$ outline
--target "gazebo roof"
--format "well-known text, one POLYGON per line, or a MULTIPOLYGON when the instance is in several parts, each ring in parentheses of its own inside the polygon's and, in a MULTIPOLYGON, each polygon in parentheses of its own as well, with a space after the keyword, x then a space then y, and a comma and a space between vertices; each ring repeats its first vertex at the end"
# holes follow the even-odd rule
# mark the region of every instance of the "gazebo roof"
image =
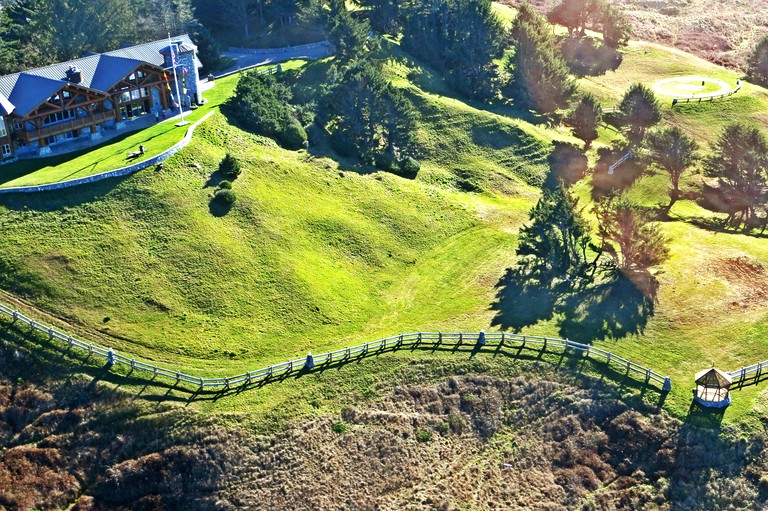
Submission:
POLYGON ((695 384, 712 388, 728 388, 732 383, 731 377, 726 373, 716 368, 712 367, 712 368, 700 371, 695 376, 695 384))

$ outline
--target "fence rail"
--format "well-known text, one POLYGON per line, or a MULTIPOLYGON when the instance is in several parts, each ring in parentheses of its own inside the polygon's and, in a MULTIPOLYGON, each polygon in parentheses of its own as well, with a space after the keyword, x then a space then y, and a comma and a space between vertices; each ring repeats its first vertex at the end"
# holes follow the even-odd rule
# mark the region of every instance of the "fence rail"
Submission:
POLYGON ((742 87, 742 83, 739 79, 736 87, 728 92, 722 93, 703 94, 684 97, 677 97, 673 98, 672 103, 673 107, 679 103, 688 103, 695 102, 700 103, 705 100, 712 101, 716 99, 722 99, 733 95, 740 91, 742 87))
MULTIPOLYGON (((156 366, 117 353, 111 348, 105 348, 85 342, 26 316, 19 311, 0 304, 0 313, 11 317, 13 321, 28 324, 31 328, 68 345, 86 352, 90 355, 106 359, 109 365, 125 365, 133 370, 150 373, 155 377, 160 377, 191 385, 200 389, 224 389, 256 383, 278 376, 296 371, 310 370, 317 366, 343 362, 352 358, 389 350, 433 346, 485 348, 536 349, 543 351, 577 354, 597 362, 603 362, 606 367, 622 372, 629 376, 660 385, 663 391, 671 390, 670 378, 661 375, 652 370, 605 350, 589 345, 562 339, 494 332, 485 333, 427 332, 407 333, 315 355, 311 355, 229 377, 198 377, 156 366)), ((768 361, 763 363, 768 367, 768 361)))
POLYGON ((744 384, 748 379, 752 378, 755 380, 759 380, 764 374, 766 369, 768 369, 768 360, 766 360, 734 371, 726 372, 732 379, 732 384, 744 384))

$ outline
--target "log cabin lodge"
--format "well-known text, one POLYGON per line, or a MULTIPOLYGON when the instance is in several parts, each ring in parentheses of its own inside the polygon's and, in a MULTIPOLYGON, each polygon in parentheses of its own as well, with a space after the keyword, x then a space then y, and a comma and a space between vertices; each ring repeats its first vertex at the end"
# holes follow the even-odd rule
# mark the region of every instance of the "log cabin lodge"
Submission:
POLYGON ((199 76, 200 62, 197 57, 197 49, 187 34, 170 39, 163 39, 100 54, 94 54, 73 60, 0 77, 0 161, 11 161, 18 156, 43 156, 52 153, 52 148, 66 150, 66 144, 73 141, 92 141, 94 145, 101 139, 103 130, 121 130, 129 127, 131 122, 149 115, 164 115, 173 111, 178 112, 178 103, 174 81, 178 80, 182 106, 202 103, 199 76), (176 62, 175 73, 173 67, 172 52, 176 62))

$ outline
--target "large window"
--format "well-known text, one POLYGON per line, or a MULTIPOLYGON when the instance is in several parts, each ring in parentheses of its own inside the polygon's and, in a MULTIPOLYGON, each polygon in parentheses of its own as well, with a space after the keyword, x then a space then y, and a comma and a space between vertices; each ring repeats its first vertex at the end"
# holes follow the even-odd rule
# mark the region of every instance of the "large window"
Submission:
POLYGON ((4 119, 1 116, 0 119, 0 137, 4 137, 7 135, 7 131, 4 119))
POLYGON ((50 124, 77 117, 75 110, 63 110, 65 111, 58 112, 54 114, 50 114, 44 117, 43 121, 43 125, 50 124))
POLYGON ((3 144, 2 147, 2 155, 3 157, 7 157, 11 155, 11 148, 10 144, 3 144))

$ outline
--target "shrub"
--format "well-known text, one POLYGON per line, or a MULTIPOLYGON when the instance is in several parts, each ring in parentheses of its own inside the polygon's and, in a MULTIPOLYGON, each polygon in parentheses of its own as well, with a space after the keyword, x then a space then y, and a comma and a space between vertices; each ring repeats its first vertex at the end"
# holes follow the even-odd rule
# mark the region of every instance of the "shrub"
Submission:
POLYGON ((236 199, 236 195, 234 191, 230 189, 220 189, 216 191, 214 196, 214 200, 226 204, 231 205, 235 203, 236 199))
POLYGON ((380 169, 386 171, 396 171, 398 168, 398 164, 395 156, 391 151, 387 151, 376 155, 374 159, 375 166, 380 169))
POLYGON ((298 149, 302 148, 307 140, 307 134, 303 127, 298 122, 294 121, 287 124, 279 136, 280 141, 289 149, 298 149))
POLYGON ((415 437, 417 441, 423 443, 428 442, 432 440, 432 432, 428 430, 424 429, 420 429, 415 432, 415 437))
POLYGON ((342 434, 346 432, 348 428, 347 425, 342 422, 336 422, 331 426, 331 430, 336 433, 338 434, 342 434))
POLYGON ((420 169, 420 164, 417 160, 412 157, 408 156, 401 160, 400 163, 401 175, 408 177, 415 177, 420 169))
POLYGON ((224 190, 224 189, 229 190, 233 189, 232 188, 232 182, 227 180, 224 180, 219 183, 218 188, 224 190))
POLYGON ((228 176, 235 177, 239 176, 241 172, 240 162, 234 157, 229 153, 227 153, 220 163, 219 168, 220 172, 228 176))

